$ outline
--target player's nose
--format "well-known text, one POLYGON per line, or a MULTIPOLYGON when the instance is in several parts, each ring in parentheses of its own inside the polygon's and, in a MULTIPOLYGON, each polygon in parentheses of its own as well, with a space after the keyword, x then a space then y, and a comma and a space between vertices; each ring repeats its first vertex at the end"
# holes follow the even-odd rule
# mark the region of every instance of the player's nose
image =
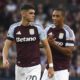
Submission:
POLYGON ((33 14, 32 16, 34 19, 35 15, 35 14, 33 14))

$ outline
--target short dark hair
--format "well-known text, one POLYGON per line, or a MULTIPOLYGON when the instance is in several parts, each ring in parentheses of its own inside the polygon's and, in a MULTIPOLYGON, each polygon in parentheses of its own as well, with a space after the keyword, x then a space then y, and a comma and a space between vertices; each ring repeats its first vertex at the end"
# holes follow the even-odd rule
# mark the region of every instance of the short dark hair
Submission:
POLYGON ((21 10, 25 10, 34 9, 36 8, 31 4, 26 4, 21 6, 21 10))
POLYGON ((56 10, 57 11, 61 11, 62 15, 65 16, 65 9, 63 8, 57 8, 53 9, 53 11, 56 10))

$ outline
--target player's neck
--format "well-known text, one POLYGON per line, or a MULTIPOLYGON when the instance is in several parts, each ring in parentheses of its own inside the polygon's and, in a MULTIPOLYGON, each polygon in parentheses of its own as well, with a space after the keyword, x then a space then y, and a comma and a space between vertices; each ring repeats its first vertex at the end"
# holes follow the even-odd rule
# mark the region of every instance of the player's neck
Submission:
POLYGON ((27 26, 31 23, 23 19, 21 21, 23 26, 27 26))
POLYGON ((62 29, 64 25, 64 23, 62 23, 58 25, 55 26, 58 28, 62 29))

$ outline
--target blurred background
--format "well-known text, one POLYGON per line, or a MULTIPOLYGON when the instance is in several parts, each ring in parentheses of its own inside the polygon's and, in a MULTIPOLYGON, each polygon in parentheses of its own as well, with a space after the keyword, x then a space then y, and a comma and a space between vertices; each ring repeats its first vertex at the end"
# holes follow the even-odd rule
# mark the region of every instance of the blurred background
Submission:
MULTIPOLYGON (((42 24, 44 28, 52 23, 51 19, 52 9, 54 9, 56 7, 64 8, 66 12, 65 17, 65 23, 69 25, 73 30, 75 34, 76 38, 75 47, 76 45, 75 51, 74 49, 73 53, 70 66, 69 71, 70 69, 70 80, 80 80, 80 0, 0 0, 0 80, 15 80, 14 77, 15 77, 14 72, 15 74, 15 67, 16 51, 15 46, 12 47, 9 51, 9 60, 11 65, 9 69, 6 69, 2 67, 2 50, 4 42, 6 38, 7 31, 10 25, 13 23, 20 21, 20 15, 19 10, 20 12, 20 6, 22 6, 22 5, 27 3, 31 3, 35 5, 36 11, 35 23, 42 24)), ((43 57, 46 57, 42 54, 43 52, 42 50, 41 53, 41 63, 43 66, 44 62, 45 64, 46 58, 43 57)))

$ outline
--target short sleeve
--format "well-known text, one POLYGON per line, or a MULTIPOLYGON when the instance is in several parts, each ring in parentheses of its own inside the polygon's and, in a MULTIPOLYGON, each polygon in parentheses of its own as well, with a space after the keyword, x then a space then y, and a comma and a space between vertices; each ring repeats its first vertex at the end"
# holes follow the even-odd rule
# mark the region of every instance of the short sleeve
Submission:
POLYGON ((68 32, 66 29, 66 42, 65 46, 74 46, 75 41, 75 37, 74 32, 70 29, 68 32))
POLYGON ((14 40, 14 30, 13 26, 10 26, 10 27, 7 34, 7 38, 11 40, 14 40))
POLYGON ((39 33, 40 40, 44 40, 48 37, 47 36, 44 30, 42 29, 44 28, 38 28, 39 30, 38 29, 39 33))
POLYGON ((46 36, 48 32, 48 30, 51 28, 47 27, 45 29, 46 36))
POLYGON ((15 28, 21 25, 21 22, 17 22, 17 23, 12 24, 9 29, 7 35, 7 39, 14 40, 14 32, 15 28))
POLYGON ((33 25, 36 27, 37 27, 39 35, 40 40, 44 40, 48 37, 47 36, 44 30, 42 25, 36 24, 33 25))

